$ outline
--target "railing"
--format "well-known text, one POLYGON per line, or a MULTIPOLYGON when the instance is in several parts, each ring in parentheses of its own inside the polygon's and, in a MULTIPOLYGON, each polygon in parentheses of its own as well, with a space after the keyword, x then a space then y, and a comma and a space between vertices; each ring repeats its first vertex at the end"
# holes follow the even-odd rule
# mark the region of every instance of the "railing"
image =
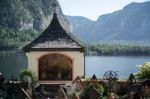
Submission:
POLYGON ((94 86, 94 89, 97 93, 102 94, 97 90, 94 86))
POLYGON ((74 90, 74 93, 72 99, 80 99, 76 92, 74 90))
POLYGON ((24 94, 25 94, 26 98, 27 99, 32 99, 28 94, 22 87, 21 89, 24 94))
POLYGON ((68 99, 68 98, 63 88, 61 88, 61 90, 64 96, 64 99, 68 99))

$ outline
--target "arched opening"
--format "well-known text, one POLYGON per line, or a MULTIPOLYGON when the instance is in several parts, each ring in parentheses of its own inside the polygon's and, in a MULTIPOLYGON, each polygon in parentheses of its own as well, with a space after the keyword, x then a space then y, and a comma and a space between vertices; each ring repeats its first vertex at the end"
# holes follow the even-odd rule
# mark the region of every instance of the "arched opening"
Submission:
POLYGON ((39 80, 57 81, 64 80, 72 80, 72 59, 64 55, 58 54, 50 54, 42 56, 39 60, 39 80))

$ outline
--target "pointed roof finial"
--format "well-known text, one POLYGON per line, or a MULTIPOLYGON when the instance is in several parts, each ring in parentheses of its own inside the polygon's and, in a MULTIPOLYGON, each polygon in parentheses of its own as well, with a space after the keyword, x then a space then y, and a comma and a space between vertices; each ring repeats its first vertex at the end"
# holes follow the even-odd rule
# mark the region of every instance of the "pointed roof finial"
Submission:
POLYGON ((57 13, 55 11, 53 14, 53 19, 55 17, 56 18, 57 17, 57 13))
POLYGON ((84 51, 84 48, 69 35, 70 34, 66 32, 66 31, 61 25, 58 19, 57 13, 55 12, 53 12, 53 17, 50 24, 49 25, 43 32, 42 34, 38 36, 35 40, 30 43, 23 48, 24 51, 31 51, 50 50, 50 49, 53 50, 60 50, 64 49, 73 50, 84 51))

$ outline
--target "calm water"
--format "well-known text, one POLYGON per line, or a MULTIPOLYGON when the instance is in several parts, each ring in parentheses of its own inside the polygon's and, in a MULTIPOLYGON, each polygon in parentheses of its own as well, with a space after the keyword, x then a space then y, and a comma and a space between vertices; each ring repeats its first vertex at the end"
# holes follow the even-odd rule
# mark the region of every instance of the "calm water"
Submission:
POLYGON ((142 63, 150 61, 150 56, 88 56, 90 57, 86 57, 86 76, 89 77, 94 74, 96 74, 96 76, 103 77, 104 73, 109 70, 112 70, 118 72, 120 78, 127 78, 131 72, 132 73, 133 73, 137 71, 138 69, 136 65, 140 64, 144 64, 142 63))
POLYGON ((3 75, 8 79, 9 79, 13 76, 12 75, 15 77, 18 77, 20 70, 23 69, 27 68, 27 58, 24 53, 3 53, 5 54, 0 54, 0 73, 1 71, 3 75))
MULTIPOLYGON (((100 77, 102 77, 104 73, 108 70, 111 70, 118 71, 119 77, 123 78, 124 77, 128 77, 128 75, 132 72, 136 72, 137 70, 136 64, 143 64, 145 62, 150 61, 150 55, 149 57, 145 56, 112 56, 87 56, 85 60, 86 66, 86 75, 87 77, 91 77, 94 73, 95 74, 100 77)), ((8 79, 10 79, 13 74, 15 78, 16 77, 19 75, 19 71, 22 69, 27 68, 27 58, 24 53, 12 53, 10 54, 4 54, 0 55, 0 72, 2 72, 4 76, 8 79)))

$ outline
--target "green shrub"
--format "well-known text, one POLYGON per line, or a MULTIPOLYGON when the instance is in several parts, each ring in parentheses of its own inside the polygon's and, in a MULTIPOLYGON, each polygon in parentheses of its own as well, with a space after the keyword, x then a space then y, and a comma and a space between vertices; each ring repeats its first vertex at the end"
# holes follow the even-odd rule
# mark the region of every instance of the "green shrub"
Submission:
MULTIPOLYGON (((89 87, 85 87, 82 91, 80 95, 80 98, 83 99, 88 99, 89 98, 89 94, 91 93, 89 93, 91 89, 92 88, 94 87, 90 86, 89 87)), ((95 87, 99 92, 100 94, 99 93, 99 98, 97 99, 101 99, 102 96, 104 92, 104 89, 102 85, 99 85, 95 87)))
POLYGON ((136 75, 139 79, 143 80, 144 79, 150 79, 150 62, 147 62, 142 65, 138 65, 139 70, 136 74, 135 72, 135 77, 136 75))
POLYGON ((103 86, 102 85, 98 85, 97 89, 101 94, 102 95, 103 95, 105 91, 103 86))
POLYGON ((89 95, 89 93, 90 87, 85 87, 82 91, 80 95, 81 99, 88 99, 89 95))
POLYGON ((150 97, 145 98, 148 99, 150 99, 150 97))
POLYGON ((22 82, 25 76, 26 76, 30 77, 33 85, 35 85, 36 81, 36 77, 34 73, 30 70, 26 69, 22 69, 24 70, 21 70, 20 74, 20 78, 22 82))

